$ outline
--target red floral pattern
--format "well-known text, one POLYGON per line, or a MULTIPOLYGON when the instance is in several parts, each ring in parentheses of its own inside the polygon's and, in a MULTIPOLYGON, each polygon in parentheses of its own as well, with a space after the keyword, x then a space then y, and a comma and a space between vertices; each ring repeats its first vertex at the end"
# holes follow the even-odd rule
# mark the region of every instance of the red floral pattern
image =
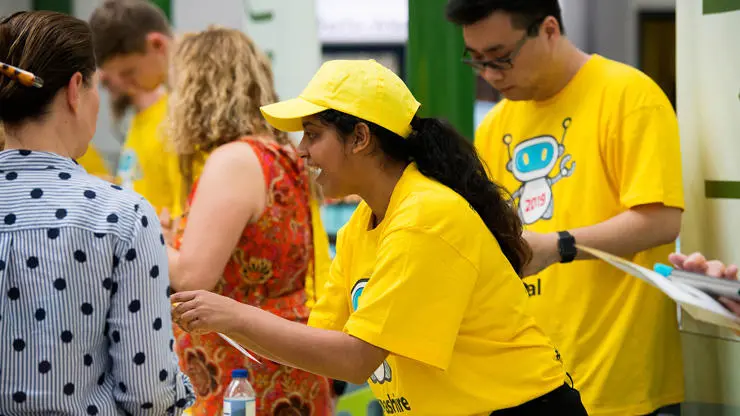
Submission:
MULTIPOLYGON (((244 303, 259 307, 290 320, 306 323, 309 312, 305 304, 304 284, 308 272, 313 269, 313 241, 309 202, 308 178, 302 162, 292 147, 254 139, 244 139, 250 144, 261 163, 268 191, 267 205, 263 214, 256 222, 247 225, 214 291, 244 303)), ((193 415, 217 415, 222 413, 223 396, 231 378, 231 370, 241 368, 249 369, 249 380, 257 394, 257 415, 332 415, 330 383, 326 378, 281 365, 262 359, 263 365, 254 364, 215 334, 193 335, 184 332, 175 325, 176 348, 182 369, 190 377, 198 396, 195 405, 189 409, 193 415)), ((175 248, 179 248, 183 231, 187 223, 187 209, 175 242, 175 248)), ((197 180, 187 200, 189 205, 197 190, 197 180)))
POLYGON ((185 365, 186 371, 189 375, 197 396, 203 397, 207 397, 218 392, 219 387, 218 382, 221 370, 211 361, 207 358, 202 348, 195 348, 187 351, 185 355, 185 365))

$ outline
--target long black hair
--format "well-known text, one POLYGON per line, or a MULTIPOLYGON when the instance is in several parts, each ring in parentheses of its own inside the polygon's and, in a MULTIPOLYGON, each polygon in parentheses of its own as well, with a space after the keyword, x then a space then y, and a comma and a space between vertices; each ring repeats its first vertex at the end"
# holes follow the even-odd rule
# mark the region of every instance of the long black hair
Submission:
POLYGON ((509 201, 508 193, 500 186, 489 179, 485 166, 473 145, 446 122, 438 119, 414 117, 411 123, 413 130, 410 136, 406 139, 380 126, 345 113, 330 109, 322 112, 317 115, 322 122, 335 128, 343 138, 351 134, 359 122, 365 123, 371 132, 378 140, 380 148, 387 156, 395 160, 407 162, 415 162, 420 172, 426 176, 434 179, 455 191, 465 199, 479 215, 498 242, 503 252, 517 273, 521 274, 522 269, 531 257, 531 250, 522 236, 522 223, 509 201))

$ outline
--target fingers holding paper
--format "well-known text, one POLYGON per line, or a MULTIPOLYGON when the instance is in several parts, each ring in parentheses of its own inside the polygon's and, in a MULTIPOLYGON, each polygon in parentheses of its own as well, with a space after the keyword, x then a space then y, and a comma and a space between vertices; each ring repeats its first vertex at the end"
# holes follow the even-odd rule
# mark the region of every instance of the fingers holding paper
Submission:
MULTIPOLYGON (((738 268, 735 264, 727 266, 723 263, 717 260, 708 260, 700 253, 696 252, 688 255, 678 253, 674 253, 669 256, 669 260, 676 268, 709 276, 733 280, 738 280, 738 268)), ((734 301, 720 296, 718 300, 734 314, 740 317, 740 302, 734 301)))
POLYGON ((179 325, 184 331, 196 334, 201 334, 213 332, 228 332, 234 320, 235 310, 243 306, 238 301, 204 290, 180 292, 171 295, 173 321, 179 325))
POLYGON ((676 268, 692 272, 699 273, 714 277, 718 277, 733 280, 737 280, 738 268, 735 264, 727 266, 723 263, 717 260, 708 260, 700 253, 696 252, 689 255, 685 255, 680 253, 674 253, 669 256, 669 259, 676 268))

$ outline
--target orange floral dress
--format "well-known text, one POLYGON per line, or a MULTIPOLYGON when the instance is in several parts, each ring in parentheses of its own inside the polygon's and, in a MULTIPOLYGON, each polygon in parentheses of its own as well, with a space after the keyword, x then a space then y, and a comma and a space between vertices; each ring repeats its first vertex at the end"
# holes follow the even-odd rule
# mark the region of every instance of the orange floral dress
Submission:
MULTIPOLYGON (((293 147, 252 139, 244 139, 252 148, 260 161, 266 182, 268 195, 265 211, 258 220, 246 226, 214 292, 263 309, 289 320, 306 323, 309 315, 304 288, 306 276, 312 272, 313 262, 312 226, 310 214, 308 177, 301 160, 293 147)), ((189 376, 196 391, 197 401, 189 411, 194 415, 219 415, 222 411, 223 396, 231 378, 231 370, 242 368, 249 370, 249 381, 257 393, 257 415, 332 415, 330 382, 326 378, 275 363, 263 358, 261 366, 249 360, 215 334, 191 335, 174 326, 177 352, 182 370, 189 376)), ((175 240, 175 248, 179 249, 183 232, 187 222, 187 208, 175 240)), ((188 197, 188 208, 197 192, 197 179, 188 197)))

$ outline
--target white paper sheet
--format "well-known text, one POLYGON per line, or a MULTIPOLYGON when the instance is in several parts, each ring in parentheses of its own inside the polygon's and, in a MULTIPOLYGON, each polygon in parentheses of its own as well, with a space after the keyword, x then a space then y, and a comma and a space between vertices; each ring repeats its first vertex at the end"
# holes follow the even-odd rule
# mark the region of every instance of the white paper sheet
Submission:
POLYGON ((229 337, 221 333, 218 333, 219 336, 235 348, 244 355, 256 362, 261 364, 261 362, 255 357, 251 354, 239 344, 235 341, 229 337))
POLYGON ((721 304, 705 293, 697 289, 679 282, 675 282, 654 271, 605 252, 577 244, 578 249, 586 252, 618 268, 631 275, 640 279, 657 288, 676 302, 690 315, 697 320, 740 331, 740 319, 730 312, 721 304))

